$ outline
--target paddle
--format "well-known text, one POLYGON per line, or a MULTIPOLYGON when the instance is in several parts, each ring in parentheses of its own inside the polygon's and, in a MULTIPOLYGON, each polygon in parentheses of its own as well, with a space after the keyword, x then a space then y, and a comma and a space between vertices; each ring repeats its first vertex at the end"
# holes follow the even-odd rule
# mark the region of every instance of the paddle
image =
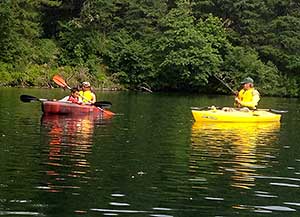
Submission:
MULTIPOLYGON (((24 102, 34 102, 39 101, 41 102, 49 100, 47 99, 41 99, 33 96, 27 95, 21 95, 20 98, 21 101, 24 102)), ((98 107, 104 108, 108 108, 111 107, 112 104, 108 101, 98 101, 93 104, 94 105, 98 107)))
POLYGON ((259 111, 267 111, 278 114, 284 114, 288 112, 287 110, 283 110, 269 109, 256 109, 259 111))
MULTIPOLYGON (((102 109, 111 107, 112 103, 108 101, 99 101, 90 104, 96 106, 98 109, 105 113, 109 115, 113 115, 116 114, 110 111, 102 109)), ((71 88, 66 82, 60 75, 54 75, 52 79, 55 83, 61 87, 71 89, 71 88)), ((86 99, 84 96, 80 96, 82 97, 86 99)))
POLYGON ((33 96, 27 95, 21 95, 20 98, 21 101, 24 102, 35 102, 40 101, 38 102, 49 101, 46 99, 41 99, 33 96))
MULTIPOLYGON (((258 109, 256 110, 267 111, 272 112, 278 114, 283 114, 288 112, 287 110, 283 110, 269 109, 258 109)), ((218 80, 229 89, 232 93, 236 95, 237 92, 233 90, 230 86, 221 79, 214 74, 213 76, 218 80)))
POLYGON ((70 85, 69 87, 68 85, 63 78, 59 75, 54 75, 52 79, 55 83, 61 87, 71 89, 70 85))
POLYGON ((112 103, 108 101, 98 101, 92 104, 93 105, 97 107, 106 108, 110 108, 112 105, 112 103))
POLYGON ((221 107, 209 106, 205 106, 203 107, 190 107, 192 111, 193 110, 200 110, 198 111, 206 110, 217 109, 221 109, 221 107))

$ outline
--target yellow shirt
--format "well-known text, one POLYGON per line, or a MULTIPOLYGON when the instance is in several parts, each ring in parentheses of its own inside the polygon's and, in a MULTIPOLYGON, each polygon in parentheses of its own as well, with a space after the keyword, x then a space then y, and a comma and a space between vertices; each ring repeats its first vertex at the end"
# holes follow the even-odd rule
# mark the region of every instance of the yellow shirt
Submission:
POLYGON ((88 90, 86 91, 81 91, 79 92, 80 96, 82 99, 83 103, 95 103, 96 101, 96 97, 95 95, 92 91, 88 90))
POLYGON ((238 98, 239 98, 241 102, 240 105, 242 107, 247 107, 251 109, 255 109, 260 99, 260 95, 258 91, 253 88, 251 88, 247 90, 244 89, 240 90, 238 94, 238 98))

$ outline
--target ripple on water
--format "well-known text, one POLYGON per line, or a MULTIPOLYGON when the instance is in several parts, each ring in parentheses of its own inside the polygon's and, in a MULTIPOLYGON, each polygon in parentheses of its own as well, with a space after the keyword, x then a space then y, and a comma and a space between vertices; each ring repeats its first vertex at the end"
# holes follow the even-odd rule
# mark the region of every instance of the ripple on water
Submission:
POLYGON ((109 209, 93 208, 92 207, 91 211, 101 212, 108 213, 123 213, 130 214, 143 213, 147 213, 147 211, 137 210, 123 210, 109 209))
POLYGON ((267 176, 251 176, 258 179, 260 178, 261 179, 270 179, 283 180, 296 181, 300 181, 300 179, 298 178, 285 177, 281 177, 267 176))
POLYGON ((127 203, 113 202, 108 203, 113 206, 129 206, 131 205, 127 203))
POLYGON ((270 185, 277 186, 283 186, 288 187, 299 188, 300 186, 300 185, 295 184, 283 183, 271 182, 270 185))
POLYGON ((156 207, 151 208, 154 210, 163 211, 170 211, 173 209, 168 208, 156 207))
POLYGON ((225 200, 224 199, 224 198, 210 197, 205 197, 206 200, 221 201, 225 200))
POLYGON ((284 204, 289 205, 300 206, 300 203, 288 202, 284 202, 284 204))
POLYGON ((255 196, 265 198, 277 198, 278 196, 266 194, 255 194, 255 196))
POLYGON ((148 216, 155 217, 173 217, 173 215, 157 214, 151 214, 148 216))
POLYGON ((126 195, 122 194, 120 194, 114 193, 116 194, 111 194, 112 197, 124 197, 126 195))
POLYGON ((297 210, 284 206, 255 206, 255 208, 260 209, 266 210, 269 211, 277 211, 290 212, 295 211, 297 210))
POLYGON ((108 209, 94 208, 90 210, 92 211, 101 212, 106 216, 115 216, 121 214, 134 214, 147 213, 150 215, 148 216, 157 217, 172 217, 174 216, 170 214, 160 213, 158 212, 169 212, 173 210, 169 208, 155 207, 148 211, 144 210, 140 210, 126 209, 108 209))
POLYGON ((43 214, 38 212, 34 212, 18 211, 0 211, 0 216, 2 215, 4 216, 9 215, 13 215, 28 216, 46 216, 43 214))

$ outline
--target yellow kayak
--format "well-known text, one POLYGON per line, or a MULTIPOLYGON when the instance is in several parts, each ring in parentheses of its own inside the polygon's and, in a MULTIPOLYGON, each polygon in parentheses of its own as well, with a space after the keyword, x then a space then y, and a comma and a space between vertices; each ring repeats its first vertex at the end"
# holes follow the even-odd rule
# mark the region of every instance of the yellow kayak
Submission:
POLYGON ((204 108, 193 107, 191 108, 193 116, 195 121, 200 122, 245 122, 249 123, 266 122, 279 122, 281 118, 281 115, 270 111, 267 109, 259 109, 255 110, 243 109, 238 109, 225 107, 221 109, 222 108, 217 108, 213 106, 204 108))

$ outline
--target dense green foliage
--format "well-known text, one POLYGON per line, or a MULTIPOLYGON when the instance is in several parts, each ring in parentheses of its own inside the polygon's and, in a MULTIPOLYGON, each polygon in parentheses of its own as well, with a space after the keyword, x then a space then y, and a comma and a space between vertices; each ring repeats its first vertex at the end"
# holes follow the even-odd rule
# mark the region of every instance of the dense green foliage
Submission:
POLYGON ((130 90, 145 87, 155 90, 196 91, 210 93, 230 93, 228 89, 217 80, 215 76, 223 79, 234 89, 239 87, 239 81, 246 76, 253 77, 260 92, 267 95, 299 96, 300 92, 298 72, 300 68, 300 6, 296 0, 238 0, 234 1, 224 0, 121 0, 29 0, 4 0, 0 4, 0 82, 2 86, 51 86, 51 77, 58 72, 73 82, 88 79, 97 87, 115 86, 119 83, 130 90))

